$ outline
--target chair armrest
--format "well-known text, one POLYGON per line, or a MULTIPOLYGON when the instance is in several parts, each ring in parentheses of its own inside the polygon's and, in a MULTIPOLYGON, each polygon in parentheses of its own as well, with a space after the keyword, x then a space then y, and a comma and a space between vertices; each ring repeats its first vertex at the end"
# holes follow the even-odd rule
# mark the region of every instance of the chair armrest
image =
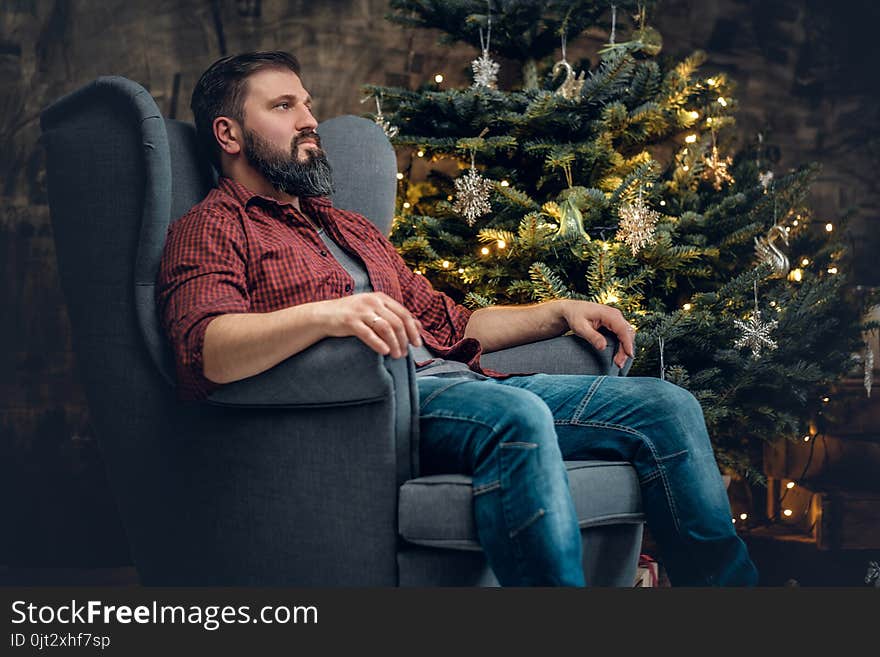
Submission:
POLYGON ((601 327, 600 332, 605 336, 607 343, 606 348, 600 352, 578 335, 571 334, 508 348, 482 355, 480 361, 482 366, 504 373, 521 372, 539 372, 551 374, 589 374, 615 376, 625 376, 632 364, 632 359, 628 358, 623 368, 618 368, 613 361, 613 357, 618 347, 619 339, 610 331, 601 327))
POLYGON ((355 337, 327 338, 259 374, 221 386, 208 396, 208 403, 225 406, 306 408, 311 407, 342 406, 375 402, 393 394, 396 379, 406 375, 408 370, 414 368, 410 358, 395 360, 378 354, 355 337))

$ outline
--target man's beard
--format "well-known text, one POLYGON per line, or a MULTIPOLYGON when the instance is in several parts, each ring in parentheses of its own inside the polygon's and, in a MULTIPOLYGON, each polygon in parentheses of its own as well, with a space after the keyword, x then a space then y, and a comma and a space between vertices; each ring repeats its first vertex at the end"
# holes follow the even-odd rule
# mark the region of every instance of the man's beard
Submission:
POLYGON ((332 169, 321 146, 320 137, 314 131, 301 133, 292 139, 290 153, 285 153, 277 149, 257 133, 244 128, 244 138, 245 154, 248 161, 276 189, 292 196, 303 197, 328 196, 334 192, 332 169), (317 148, 306 148, 305 160, 301 161, 298 156, 299 145, 306 138, 314 140, 317 148))

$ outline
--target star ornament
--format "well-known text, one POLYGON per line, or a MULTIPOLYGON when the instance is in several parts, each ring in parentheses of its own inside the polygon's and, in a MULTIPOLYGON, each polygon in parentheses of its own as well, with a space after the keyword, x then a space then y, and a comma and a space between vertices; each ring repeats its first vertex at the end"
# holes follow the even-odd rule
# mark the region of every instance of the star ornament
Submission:
POLYGON ((760 356, 762 349, 775 350, 778 346, 775 340, 770 337, 770 333, 778 326, 778 321, 774 320, 767 322, 762 321, 761 311, 755 310, 751 315, 748 321, 744 322, 738 319, 733 320, 738 329, 742 332, 741 337, 735 341, 735 347, 739 348, 746 346, 751 349, 753 357, 757 358, 760 356))
POLYGON ((618 231, 615 238, 624 242, 630 247, 634 256, 645 246, 652 243, 657 222, 661 215, 645 205, 641 197, 634 203, 622 205, 619 210, 620 221, 618 231))

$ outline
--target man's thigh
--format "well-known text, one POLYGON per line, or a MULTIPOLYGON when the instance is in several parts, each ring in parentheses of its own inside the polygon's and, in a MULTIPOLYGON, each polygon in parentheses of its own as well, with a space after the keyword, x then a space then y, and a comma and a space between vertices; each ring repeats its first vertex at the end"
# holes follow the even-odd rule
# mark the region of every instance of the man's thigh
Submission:
POLYGON ((491 442, 504 427, 512 421, 522 426, 530 435, 541 434, 548 435, 555 443, 555 436, 552 417, 544 402, 532 392, 521 388, 500 386, 495 379, 480 380, 463 377, 436 377, 428 376, 417 379, 420 399, 419 415, 420 429, 420 453, 423 474, 442 473, 454 473, 473 474, 477 459, 489 449, 491 442))
POLYGON ((646 447, 658 458, 681 449, 676 439, 683 431, 669 431, 682 421, 705 427, 699 405, 689 392, 666 381, 651 377, 614 377, 602 375, 560 375, 536 374, 499 380, 502 385, 525 389, 540 397, 547 405, 553 415, 561 452, 566 459, 619 459, 633 461, 639 448, 646 447))

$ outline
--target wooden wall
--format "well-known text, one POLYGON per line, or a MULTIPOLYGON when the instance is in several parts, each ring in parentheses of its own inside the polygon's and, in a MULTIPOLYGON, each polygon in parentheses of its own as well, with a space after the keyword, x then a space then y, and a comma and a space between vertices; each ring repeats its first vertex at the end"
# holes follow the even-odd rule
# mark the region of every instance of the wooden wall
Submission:
MULTIPOLYGON (((386 0, 285 1, 273 0, 198 0, 137 2, 129 0, 0 0, 0 302, 5 313, 0 324, 0 478, 3 482, 1 566, 86 566, 127 564, 128 557, 123 534, 107 486, 71 348, 67 312, 58 279, 46 197, 43 154, 38 145, 40 111, 53 100, 101 75, 123 75, 139 82, 153 94, 165 116, 192 120, 188 105, 192 86, 205 68, 221 55, 251 49, 287 49, 300 57, 319 119, 374 109, 361 103, 360 84, 415 85, 441 71, 450 86, 470 84, 469 63, 477 54, 473 48, 436 45, 436 33, 404 29, 385 20, 386 0)), ((853 208, 857 211, 852 234, 858 260, 855 280, 864 284, 880 284, 871 256, 877 250, 879 193, 874 177, 880 155, 878 143, 877 77, 870 56, 879 13, 868 1, 836 2, 836 16, 818 0, 664 0, 652 22, 664 34, 664 52, 679 58, 700 47, 711 54, 706 70, 727 71, 739 82, 739 143, 751 143, 760 129, 779 149, 778 172, 813 159, 825 165, 813 195, 813 207, 831 222, 853 208)), ((607 35, 597 30, 569 48, 571 61, 593 55, 607 35)), ((516 81, 514 68, 506 65, 501 80, 516 81)))

